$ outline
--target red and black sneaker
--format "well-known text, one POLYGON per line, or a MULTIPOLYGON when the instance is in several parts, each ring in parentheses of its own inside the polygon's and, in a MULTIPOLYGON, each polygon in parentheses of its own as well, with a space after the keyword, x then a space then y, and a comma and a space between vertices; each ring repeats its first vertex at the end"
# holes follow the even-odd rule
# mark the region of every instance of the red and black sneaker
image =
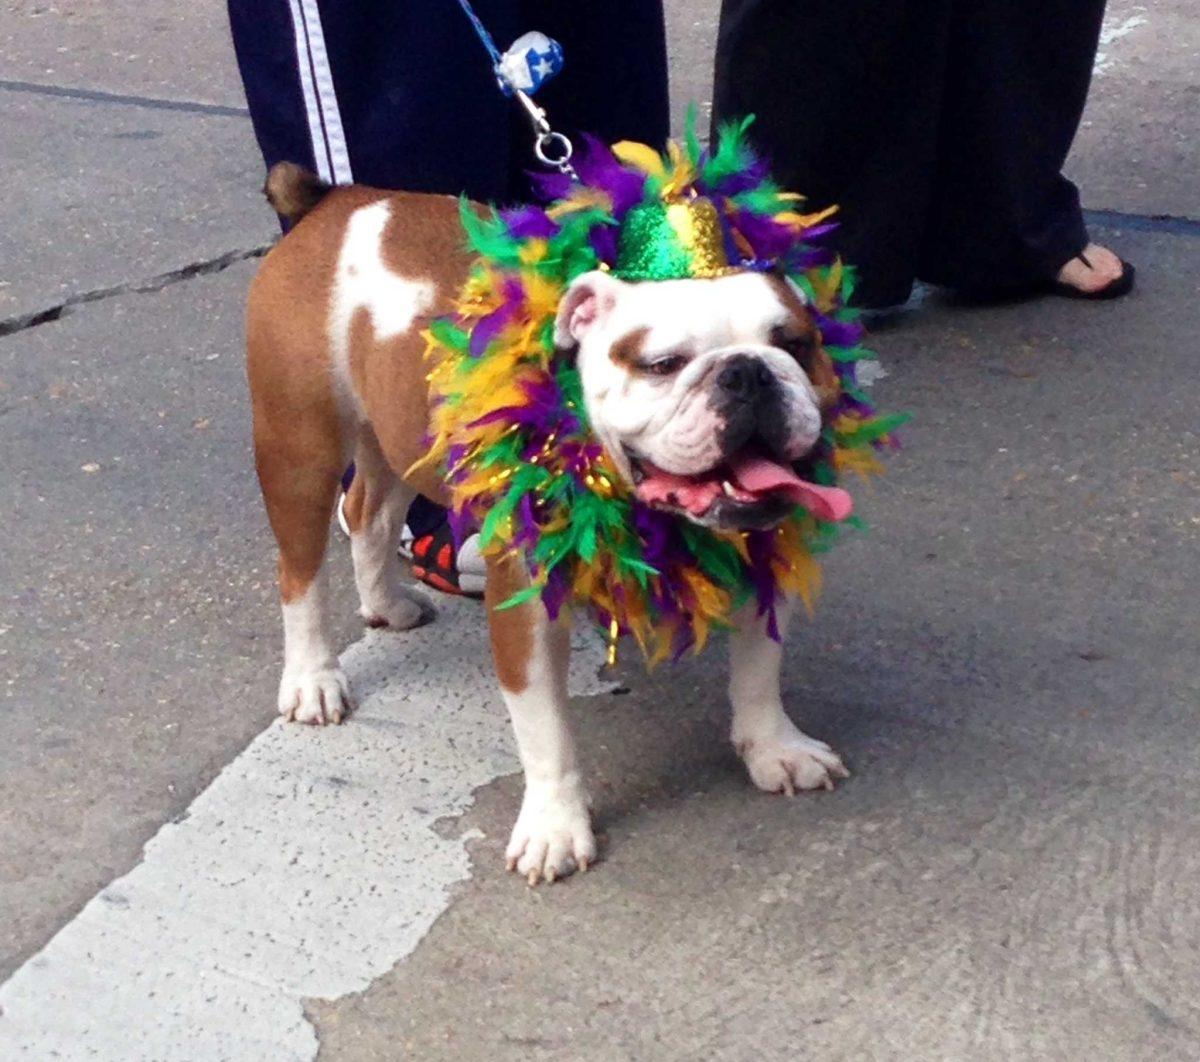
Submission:
POLYGON ((413 577, 440 591, 449 594, 476 597, 483 595, 486 578, 486 569, 478 544, 478 535, 471 535, 457 552, 448 522, 443 522, 432 532, 413 539, 410 548, 413 577))

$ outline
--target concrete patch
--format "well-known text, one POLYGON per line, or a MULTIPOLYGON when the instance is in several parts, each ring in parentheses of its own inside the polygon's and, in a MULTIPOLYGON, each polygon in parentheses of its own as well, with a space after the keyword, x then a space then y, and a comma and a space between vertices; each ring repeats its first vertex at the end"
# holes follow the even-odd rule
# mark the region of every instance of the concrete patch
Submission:
POLYGON ((1114 59, 1111 50, 1112 44, 1127 36, 1139 27, 1147 23, 1143 8, 1134 8, 1135 13, 1122 16, 1110 14, 1105 20, 1101 31, 1099 45, 1094 65, 1094 71, 1098 74, 1104 73, 1112 66, 1114 59))
MULTIPOLYGON (((438 819, 464 811, 475 788, 517 767, 491 668, 482 611, 474 602, 446 602, 437 623, 404 635, 370 633, 342 657, 362 704, 346 726, 321 730, 274 724, 225 769, 179 821, 166 825, 146 847, 143 863, 101 892, 0 990, 0 1055, 9 1058, 86 1057, 124 1062, 229 1058, 310 1059, 317 1053, 316 1036, 302 1014, 302 997, 334 998, 364 988, 416 946, 469 872, 464 838, 448 838, 431 828, 438 819)), ((573 664, 572 689, 587 694, 610 688, 596 677, 603 655, 598 642, 580 638, 573 664)))

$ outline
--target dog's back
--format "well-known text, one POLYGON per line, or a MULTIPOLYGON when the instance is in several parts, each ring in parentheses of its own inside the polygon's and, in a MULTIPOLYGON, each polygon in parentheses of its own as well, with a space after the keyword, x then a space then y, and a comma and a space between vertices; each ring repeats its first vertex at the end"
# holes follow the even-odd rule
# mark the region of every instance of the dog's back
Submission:
MULTIPOLYGON (((373 431, 389 465, 401 475, 423 452, 427 421, 427 394, 421 334, 433 317, 450 311, 468 266, 454 197, 391 192, 360 186, 331 188, 300 167, 283 162, 271 170, 264 190, 272 206, 292 224, 289 232, 265 258, 252 285, 247 306, 247 358, 259 475, 290 475, 299 467, 344 468, 353 457, 362 430, 373 431)), ((422 483, 419 488, 436 494, 438 485, 422 483)))

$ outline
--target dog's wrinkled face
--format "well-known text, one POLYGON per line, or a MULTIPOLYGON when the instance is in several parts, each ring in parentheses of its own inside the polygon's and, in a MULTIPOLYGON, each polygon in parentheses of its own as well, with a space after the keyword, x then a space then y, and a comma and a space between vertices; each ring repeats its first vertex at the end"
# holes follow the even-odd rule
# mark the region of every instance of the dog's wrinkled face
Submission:
POLYGON ((837 395, 837 379, 800 289, 782 277, 744 272, 719 278, 626 283, 598 271, 577 278, 561 301, 556 328, 556 345, 576 349, 586 406, 594 431, 641 501, 654 507, 676 511, 705 526, 747 529, 774 526, 799 503, 823 519, 841 519, 849 510, 846 492, 813 484, 804 475, 822 428, 822 412, 837 395))

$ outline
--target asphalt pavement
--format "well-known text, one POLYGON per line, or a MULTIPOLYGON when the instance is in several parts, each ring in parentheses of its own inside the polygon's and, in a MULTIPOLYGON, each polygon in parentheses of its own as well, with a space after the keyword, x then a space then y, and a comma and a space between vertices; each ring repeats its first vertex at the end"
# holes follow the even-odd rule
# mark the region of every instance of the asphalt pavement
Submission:
MULTIPOLYGON (((239 320, 247 282, 275 227, 257 192, 262 178, 219 4, 19 2, 0 5, 0 126, 6 191, 0 203, 0 683, 0 1058, 209 1059, 1017 1059, 1200 1059, 1200 682, 1197 332, 1200 324, 1200 26, 1184 0, 1154 6, 1111 3, 1092 98, 1070 165, 1098 235, 1139 265, 1138 292, 1111 306, 1042 300, 980 306, 930 292, 877 328, 879 404, 915 414, 887 476, 858 499, 871 528, 831 555, 821 610, 790 639, 784 698, 798 721, 842 751, 854 775, 834 793, 782 800, 752 790, 726 741, 722 651, 647 675, 626 659, 618 681, 597 679, 598 645, 579 635, 572 707, 594 792, 603 861, 586 876, 532 891, 502 869, 502 850, 521 792, 507 721, 488 674, 480 608, 448 601, 435 624, 409 636, 360 635, 344 541, 334 539, 334 581, 347 668, 363 696, 360 712, 336 732, 274 724, 279 637, 271 548, 250 461, 239 320)), ((715 3, 669 3, 677 121, 690 99, 706 102, 715 3)))

